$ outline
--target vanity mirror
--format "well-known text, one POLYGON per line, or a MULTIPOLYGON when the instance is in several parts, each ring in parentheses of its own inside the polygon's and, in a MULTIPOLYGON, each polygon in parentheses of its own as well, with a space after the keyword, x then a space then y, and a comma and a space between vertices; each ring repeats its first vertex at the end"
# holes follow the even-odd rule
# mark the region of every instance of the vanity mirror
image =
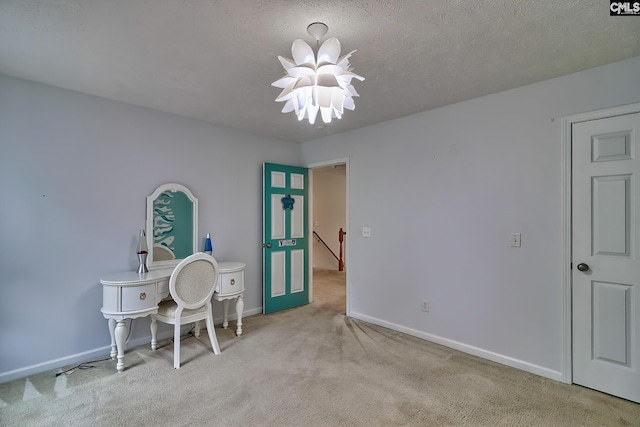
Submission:
POLYGON ((148 242, 148 268, 153 269, 174 267, 183 259, 197 251, 198 219, 198 200, 185 186, 175 183, 167 183, 159 186, 151 195, 147 196, 146 209, 146 231, 148 242))

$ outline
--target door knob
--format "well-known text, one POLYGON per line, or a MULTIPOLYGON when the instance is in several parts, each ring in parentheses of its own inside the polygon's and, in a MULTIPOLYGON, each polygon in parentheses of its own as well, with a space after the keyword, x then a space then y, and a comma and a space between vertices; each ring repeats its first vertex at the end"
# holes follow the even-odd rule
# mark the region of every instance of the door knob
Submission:
POLYGON ((269 249, 273 246, 272 245, 271 243, 265 243, 267 244, 263 244, 263 248, 265 248, 269 249))
POLYGON ((577 269, 582 272, 585 272, 589 270, 590 268, 587 264, 583 263, 581 263, 577 265, 577 269))

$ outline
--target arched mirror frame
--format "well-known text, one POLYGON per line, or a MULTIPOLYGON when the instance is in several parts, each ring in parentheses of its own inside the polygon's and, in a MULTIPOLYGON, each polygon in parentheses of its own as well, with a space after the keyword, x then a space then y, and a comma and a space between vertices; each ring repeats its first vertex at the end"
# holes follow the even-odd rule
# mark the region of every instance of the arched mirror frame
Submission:
MULTIPOLYGON (((168 183, 159 186, 151 195, 147 196, 146 207, 146 231, 148 247, 148 252, 147 265, 148 269, 155 269, 175 267, 184 257, 161 260, 155 260, 154 253, 154 249, 157 253, 157 247, 155 242, 157 233, 155 231, 155 214, 154 205, 159 196, 166 192, 172 193, 181 192, 191 201, 193 209, 192 210, 191 253, 186 256, 197 252, 198 238, 198 199, 192 194, 190 190, 181 184, 173 183, 168 183)), ((180 218, 174 218, 175 221, 180 221, 180 218)))

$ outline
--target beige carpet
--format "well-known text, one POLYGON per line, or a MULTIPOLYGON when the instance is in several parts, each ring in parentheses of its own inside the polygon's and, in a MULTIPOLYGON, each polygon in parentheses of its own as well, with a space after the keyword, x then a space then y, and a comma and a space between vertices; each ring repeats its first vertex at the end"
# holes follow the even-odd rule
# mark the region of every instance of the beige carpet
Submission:
POLYGON ((319 272, 325 276, 316 281, 315 302, 303 307, 270 315, 257 315, 246 318, 243 337, 235 338, 232 331, 216 328, 222 352, 218 357, 212 354, 206 334, 183 340, 182 369, 172 369, 172 342, 163 340, 160 350, 153 352, 146 346, 127 350, 125 372, 116 374, 114 361, 96 362, 94 368, 56 377, 53 371, 0 385, 0 426, 408 426, 640 426, 640 405, 576 386, 569 386, 462 353, 403 334, 344 317, 344 273, 319 272), (323 282, 332 283, 323 289, 323 282))

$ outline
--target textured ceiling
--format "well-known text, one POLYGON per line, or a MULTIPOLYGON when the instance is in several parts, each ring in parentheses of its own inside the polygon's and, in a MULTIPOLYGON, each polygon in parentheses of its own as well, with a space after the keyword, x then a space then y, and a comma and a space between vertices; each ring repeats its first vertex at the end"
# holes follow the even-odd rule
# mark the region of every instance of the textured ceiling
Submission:
POLYGON ((300 1, 284 0, 40 0, 0 0, 0 73, 87 93, 283 139, 305 141, 609 63, 640 55, 640 17, 610 17, 607 0, 482 0, 333 0, 300 1), (305 27, 316 20, 329 25, 327 37, 334 36, 341 40, 343 54, 357 48, 351 60, 354 71, 367 79, 353 83, 359 93, 355 109, 323 128, 298 121, 293 113, 281 114, 282 103, 273 102, 280 91, 270 84, 285 75, 276 55, 291 57, 291 42, 300 37, 315 46, 305 27))

